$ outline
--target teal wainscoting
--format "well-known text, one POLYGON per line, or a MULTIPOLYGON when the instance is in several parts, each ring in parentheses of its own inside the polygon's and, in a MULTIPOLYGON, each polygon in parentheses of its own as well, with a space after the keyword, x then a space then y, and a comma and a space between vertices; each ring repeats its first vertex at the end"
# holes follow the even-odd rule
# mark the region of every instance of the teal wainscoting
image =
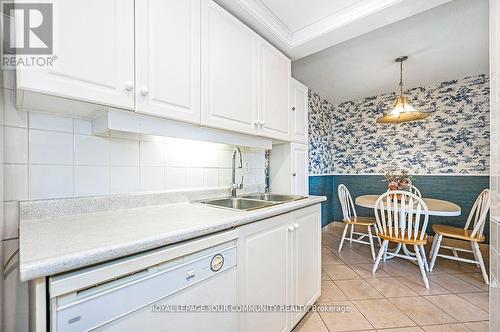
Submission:
MULTIPOLYGON (((468 215, 475 200, 481 191, 489 187, 489 176, 450 176, 429 175, 427 176, 413 176, 413 184, 419 188, 422 193, 423 197, 427 197, 447 200, 455 203, 462 208, 462 214, 457 217, 439 217, 431 216, 429 221, 428 232, 431 233, 431 224, 435 223, 446 224, 460 227, 464 226, 468 215)), ((309 190, 311 195, 322 195, 327 196, 327 201, 322 204, 322 225, 324 226, 329 223, 342 220, 342 214, 337 195, 337 186, 344 183, 350 191, 353 198, 361 195, 372 194, 380 194, 387 190, 387 186, 381 175, 330 175, 326 176, 309 176, 309 190)), ((373 212, 371 209, 356 207, 359 216, 372 216, 373 212)), ((485 234, 489 234, 488 222, 485 229, 485 234)))

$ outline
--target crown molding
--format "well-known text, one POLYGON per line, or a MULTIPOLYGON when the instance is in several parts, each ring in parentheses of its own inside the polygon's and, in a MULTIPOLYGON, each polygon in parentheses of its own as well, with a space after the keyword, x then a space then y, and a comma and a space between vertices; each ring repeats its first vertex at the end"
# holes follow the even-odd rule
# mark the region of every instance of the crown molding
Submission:
POLYGON ((288 47, 295 47, 327 33, 332 32, 347 25, 383 10, 402 2, 404 0, 371 0, 369 1, 357 2, 321 20, 311 24, 292 33, 292 42, 288 47))
POLYGON ((359 1, 335 13, 296 31, 292 31, 268 8, 260 0, 239 0, 242 7, 283 42, 287 47, 292 48, 349 24, 394 5, 398 4, 404 0, 373 0, 359 1))
POLYGON ((264 4, 257 0, 239 0, 239 1, 243 8, 262 24, 273 33, 284 43, 289 47, 293 42, 293 33, 286 25, 282 23, 280 19, 276 17, 274 13, 267 8, 264 4))

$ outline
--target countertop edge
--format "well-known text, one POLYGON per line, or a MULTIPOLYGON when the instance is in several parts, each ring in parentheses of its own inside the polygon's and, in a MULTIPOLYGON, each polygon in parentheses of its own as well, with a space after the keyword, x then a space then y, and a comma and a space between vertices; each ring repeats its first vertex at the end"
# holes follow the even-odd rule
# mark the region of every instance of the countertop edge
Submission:
POLYGON ((189 227, 185 229, 161 234, 154 238, 145 238, 111 247, 102 247, 97 249, 80 252, 74 254, 64 255, 55 259, 50 259, 40 260, 36 262, 24 263, 23 262, 21 253, 19 267, 21 281, 29 281, 38 278, 66 272, 111 260, 121 258, 138 253, 204 236, 225 230, 293 211, 298 209, 317 204, 327 200, 326 196, 311 196, 306 199, 287 203, 264 209, 244 213, 240 216, 233 216, 223 219, 216 223, 207 224, 206 227, 189 227))

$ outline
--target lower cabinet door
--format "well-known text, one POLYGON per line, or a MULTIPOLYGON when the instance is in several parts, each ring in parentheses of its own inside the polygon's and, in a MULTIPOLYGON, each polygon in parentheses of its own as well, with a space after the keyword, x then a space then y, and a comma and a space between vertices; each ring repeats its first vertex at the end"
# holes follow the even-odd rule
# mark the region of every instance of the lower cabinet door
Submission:
MULTIPOLYGON (((320 295, 321 291, 321 209, 319 204, 309 207, 298 210, 292 212, 293 240, 292 261, 291 265, 292 273, 291 292, 293 305, 312 305, 320 295)), ((293 312, 291 322, 292 327, 298 323, 305 314, 305 312, 293 312)))
MULTIPOLYGON (((285 305, 290 303, 290 253, 290 241, 293 232, 289 229, 291 214, 289 213, 240 227, 240 237, 238 247, 239 303, 245 305, 285 305)), ((240 331, 251 332, 261 331, 272 332, 290 331, 290 324, 289 313, 281 311, 274 312, 263 312, 241 313, 240 318, 240 331)))

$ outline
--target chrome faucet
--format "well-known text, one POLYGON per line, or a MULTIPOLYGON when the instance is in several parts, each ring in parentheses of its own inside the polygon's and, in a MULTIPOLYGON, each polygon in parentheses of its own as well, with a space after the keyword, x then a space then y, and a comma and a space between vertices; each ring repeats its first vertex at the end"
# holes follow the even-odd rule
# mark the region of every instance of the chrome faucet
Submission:
POLYGON ((236 198, 236 191, 237 189, 241 189, 243 188, 243 184, 244 176, 242 176, 240 185, 236 183, 236 155, 238 155, 239 159, 239 167, 237 168, 243 168, 243 163, 241 151, 236 145, 232 153, 232 177, 231 192, 231 196, 232 198, 236 198))

